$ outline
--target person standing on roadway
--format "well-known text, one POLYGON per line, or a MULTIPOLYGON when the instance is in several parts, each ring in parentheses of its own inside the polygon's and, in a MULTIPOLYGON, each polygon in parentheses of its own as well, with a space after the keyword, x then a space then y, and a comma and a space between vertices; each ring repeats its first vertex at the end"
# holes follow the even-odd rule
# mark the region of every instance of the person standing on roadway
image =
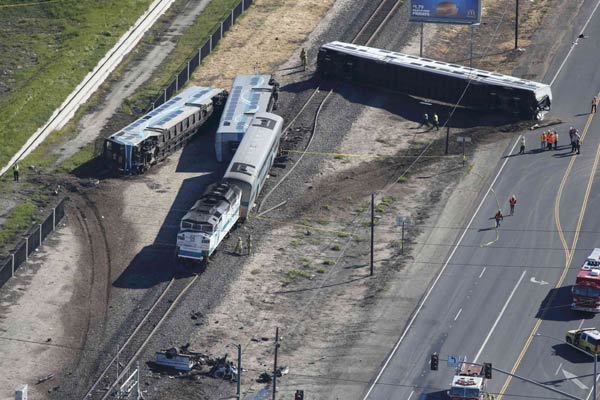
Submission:
POLYGON ((598 99, 595 95, 592 100, 592 102, 590 114, 592 113, 596 113, 598 101, 598 99))
POLYGON ((581 137, 578 134, 576 137, 575 146, 576 150, 576 154, 580 154, 580 149, 582 141, 581 137))
POLYGON ((550 130, 548 130, 546 134, 547 148, 548 150, 552 150, 553 145, 554 141, 554 137, 550 130))
POLYGON ((578 130, 572 127, 570 127, 569 133, 571 141, 571 153, 575 152, 577 148, 577 143, 580 138, 578 131, 578 130))
POLYGON ((546 144, 546 135, 543 131, 540 137, 541 149, 542 151, 545 150, 546 144))
POLYGON ((513 194, 509 200, 510 210, 510 215, 513 216, 514 214, 515 204, 516 206, 517 201, 516 196, 513 194))
POLYGON ((435 114, 434 112, 433 117, 433 124, 437 131, 438 129, 439 131, 439 118, 436 112, 435 114))
POLYGON ((525 137, 521 135, 520 146, 519 154, 525 154, 525 137))
POLYGON ((499 229, 501 220, 503 220, 503 216, 501 210, 499 209, 495 215, 496 227, 497 229, 498 227, 499 229))
POLYGON ((554 142, 554 150, 557 150, 558 148, 558 138, 559 136, 556 130, 553 132, 554 142))

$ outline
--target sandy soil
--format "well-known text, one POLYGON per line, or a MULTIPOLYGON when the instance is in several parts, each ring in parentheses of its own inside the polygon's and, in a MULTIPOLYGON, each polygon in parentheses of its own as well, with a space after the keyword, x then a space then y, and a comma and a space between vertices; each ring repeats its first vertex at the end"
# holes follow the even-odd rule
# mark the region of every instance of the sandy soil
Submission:
POLYGON ((58 373, 65 364, 75 361, 85 338, 85 324, 88 304, 77 294, 77 287, 84 285, 89 277, 88 266, 79 262, 82 250, 74 239, 75 229, 68 223, 51 235, 28 262, 17 271, 17 276, 2 289, 0 300, 0 339, 2 350, 0 361, 0 398, 4 400, 14 399, 14 390, 19 383, 29 384, 29 395, 31 399, 42 398, 44 393, 56 386, 53 380, 37 385, 37 379, 58 373))

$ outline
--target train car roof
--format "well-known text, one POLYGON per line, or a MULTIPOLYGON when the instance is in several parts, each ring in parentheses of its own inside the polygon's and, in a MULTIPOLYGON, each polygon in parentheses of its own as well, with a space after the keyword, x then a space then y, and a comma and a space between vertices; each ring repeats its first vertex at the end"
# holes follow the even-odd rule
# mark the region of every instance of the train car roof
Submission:
POLYGON ((428 71, 434 71, 439 74, 496 85, 528 90, 531 90, 545 94, 550 91, 550 86, 542 83, 522 79, 507 75, 467 67, 463 66, 395 52, 391 51, 336 41, 323 45, 322 48, 341 52, 363 58, 428 71))
POLYGON ((224 176, 225 179, 234 179, 245 182, 253 182, 265 161, 274 142, 280 138, 282 132, 283 118, 272 113, 261 112, 256 114, 241 142, 233 158, 230 163, 224 176), (264 120, 264 118, 275 122, 272 125, 267 127, 262 125, 260 120, 264 120), (240 170, 237 166, 243 166, 245 170, 240 170), (250 169, 245 168, 247 165, 250 169))
POLYGON ((165 127, 176 123, 184 118, 184 115, 188 115, 195 111, 197 107, 210 104, 212 98, 224 90, 220 89, 195 86, 191 86, 183 91, 160 106, 151 111, 114 134, 109 138, 121 144, 134 146, 151 136, 156 136, 157 132, 147 129, 151 128, 158 129, 169 129, 165 127))
POLYGON ((255 75, 237 75, 234 80, 230 94, 228 98, 219 124, 218 133, 232 133, 245 132, 249 125, 254 115, 258 112, 267 112, 269 104, 272 94, 271 94, 273 86, 268 83, 271 79, 271 75, 253 74, 255 75))

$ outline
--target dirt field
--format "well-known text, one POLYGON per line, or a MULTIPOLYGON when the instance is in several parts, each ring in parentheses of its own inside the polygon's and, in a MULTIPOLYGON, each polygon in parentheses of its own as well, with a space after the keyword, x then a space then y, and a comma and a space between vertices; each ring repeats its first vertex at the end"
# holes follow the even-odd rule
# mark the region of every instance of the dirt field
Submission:
MULTIPOLYGON (((319 137, 339 136, 340 143, 318 145, 303 161, 300 169, 319 169, 318 175, 302 174, 289 184, 305 192, 287 205, 252 221, 235 234, 244 237, 255 232, 254 255, 245 257, 238 276, 230 276, 230 286, 209 310, 203 310, 203 323, 189 335, 169 331, 173 345, 189 342, 191 346, 221 356, 226 343, 241 343, 244 347, 244 393, 259 399, 263 385, 256 383, 256 376, 272 367, 274 326, 279 326, 284 337, 280 351, 280 365, 288 365, 291 371, 279 384, 279 399, 290 399, 295 389, 302 387, 315 399, 357 398, 397 335, 427 285, 429 277, 421 273, 417 249, 428 240, 453 240, 424 228, 407 231, 406 254, 401 255, 395 216, 410 216, 414 225, 434 225, 440 219, 458 225, 494 163, 490 162, 518 128, 508 126, 505 133, 492 135, 499 143, 489 143, 493 127, 472 134, 479 149, 463 170, 460 157, 439 157, 443 143, 437 140, 429 158, 415 167, 405 179, 398 179, 411 160, 406 154, 421 148, 440 133, 416 128, 418 124, 403 117, 394 106, 393 96, 374 94, 369 104, 357 104, 342 93, 334 95, 324 108, 323 114, 333 119, 340 109, 358 109, 348 132, 337 132, 330 126, 322 126, 319 137), (375 249, 375 278, 368 278, 369 246, 368 205, 370 192, 388 189, 377 196, 377 243, 375 249), (479 175, 467 173, 475 167, 479 175)), ((152 259, 159 247, 171 244, 178 216, 220 171, 212 160, 212 143, 196 141, 143 178, 104 181, 90 196, 90 202, 76 202, 95 226, 91 241, 106 240, 106 249, 96 251, 97 265, 81 257, 77 265, 94 265, 94 271, 104 275, 93 285, 87 282, 78 287, 92 287, 89 309, 99 316, 90 325, 103 327, 94 334, 108 337, 119 330, 119 321, 126 323, 132 308, 139 308, 159 290, 165 274, 152 259)), ((279 1, 258 0, 245 18, 219 43, 219 50, 198 72, 194 83, 229 87, 235 73, 274 72, 284 87, 306 79, 312 72, 285 75, 296 66, 299 46, 316 49, 318 37, 339 13, 352 7, 352 0, 324 1, 309 0, 279 1)), ((502 54, 476 61, 476 66, 502 65, 501 73, 534 61, 544 66, 543 60, 527 58, 528 52, 507 51, 512 27, 503 17, 504 2, 485 1, 487 23, 479 33, 487 38, 495 29, 503 38, 489 43, 502 54)), ((427 56, 450 60, 464 59, 464 47, 454 53, 445 43, 464 40, 470 33, 462 27, 427 28, 427 56)), ((194 381, 159 380, 150 373, 144 379, 151 398, 161 398, 185 386, 192 394, 199 387, 194 381)), ((524 4, 522 14, 531 29, 524 33, 523 45, 543 20, 545 7, 558 1, 550 0, 524 4)), ((10 391, 16 379, 32 384, 52 364, 46 360, 28 374, 19 374, 2 381, 2 396, 10 391)), ((96 246, 79 235, 61 235, 58 251, 82 249, 96 246)), ((225 383, 203 377, 200 383, 207 399, 225 383)), ((46 319, 47 329, 57 332, 73 328, 66 321, 46 319)), ((14 316, 27 309, 29 303, 2 301, 14 316)), ((223 250, 216 262, 236 264, 241 261, 223 250)), ((57 287, 72 285, 72 275, 66 274, 56 281, 57 287)), ((48 291, 47 304, 56 304, 61 294, 48 291)), ((22 284, 35 300, 33 285, 19 279, 14 284, 22 284)), ((462 116, 476 126, 485 117, 462 116)), ((412 41, 404 50, 414 54, 419 42, 412 41)), ((12 346, 8 358, 13 359, 20 355, 20 349, 12 346)), ((294 127, 305 133, 306 121, 294 127)), ((47 258, 44 265, 62 265, 47 258)), ((275 169, 271 181, 283 174, 275 169)), ((139 64, 130 76, 144 69, 139 64)), ((452 144, 451 153, 457 155, 458 149, 452 144)), ((442 252, 426 258, 444 257, 442 252)), ((541 76, 544 71, 541 67, 534 75, 541 76)), ((309 54, 314 63, 314 49, 309 54)))

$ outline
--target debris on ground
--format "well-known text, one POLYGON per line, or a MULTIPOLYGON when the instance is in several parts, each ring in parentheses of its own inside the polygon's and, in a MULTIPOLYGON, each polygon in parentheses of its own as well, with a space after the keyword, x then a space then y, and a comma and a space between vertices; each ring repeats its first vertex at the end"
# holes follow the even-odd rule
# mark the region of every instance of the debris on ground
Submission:
POLYGON ((41 383, 45 382, 54 378, 54 374, 50 374, 46 376, 41 378, 38 378, 37 383, 37 384, 41 384, 41 383))

